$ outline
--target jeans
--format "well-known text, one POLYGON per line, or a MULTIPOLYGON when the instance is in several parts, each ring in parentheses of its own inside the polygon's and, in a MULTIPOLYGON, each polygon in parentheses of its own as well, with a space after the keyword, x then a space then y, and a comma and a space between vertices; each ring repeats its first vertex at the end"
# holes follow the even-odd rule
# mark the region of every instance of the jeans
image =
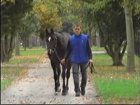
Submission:
POLYGON ((74 88, 75 92, 80 92, 80 87, 81 85, 81 89, 85 89, 87 81, 87 63, 78 64, 74 64, 73 62, 72 67, 73 74, 74 84, 74 88), (79 87, 79 75, 81 71, 82 80, 81 78, 81 84, 79 87), (80 68, 80 69, 79 70, 79 68, 80 68))

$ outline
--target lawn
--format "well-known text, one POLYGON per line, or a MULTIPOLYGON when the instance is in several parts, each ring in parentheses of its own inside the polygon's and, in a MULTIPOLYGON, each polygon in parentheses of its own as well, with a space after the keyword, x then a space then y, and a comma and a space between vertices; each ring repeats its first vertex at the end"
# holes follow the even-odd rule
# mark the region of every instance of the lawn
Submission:
POLYGON ((19 78, 19 79, 27 73, 27 68, 12 67, 2 67, 1 70, 1 91, 2 91, 8 87, 10 85, 12 85, 10 84, 18 78, 19 78))
MULTIPOLYGON (((40 61, 42 56, 44 56, 45 52, 45 49, 40 47, 38 48, 27 49, 25 52, 22 47, 21 49, 20 47, 20 54, 22 55, 18 56, 15 56, 14 52, 13 55, 13 56, 8 63, 3 63, 6 64, 30 64, 35 63, 40 61)), ((10 84, 18 78, 22 77, 23 75, 27 73, 28 69, 27 71, 28 68, 27 67, 21 68, 23 67, 2 67, 1 70, 1 90, 3 90, 7 88, 10 84)))
MULTIPOLYGON (((99 55, 94 55, 94 64, 96 68, 97 74, 93 76, 92 77, 95 82, 96 89, 102 101, 102 103, 109 104, 127 104, 140 103, 140 71, 138 71, 138 68, 136 72, 131 74, 126 71, 126 67, 125 66, 121 67, 114 67, 110 65, 112 65, 112 61, 110 57, 106 54, 103 54, 99 55)), ((140 65, 138 62, 139 57, 136 57, 136 67, 140 66, 140 65)), ((123 61, 123 62, 126 66, 126 56, 125 54, 123 61)))
POLYGON ((22 48, 20 48, 21 56, 27 56, 36 55, 40 55, 44 54, 45 50, 45 48, 39 47, 34 47, 30 49, 28 48, 27 47, 26 51, 22 48))
POLYGON ((27 47, 26 51, 22 48, 20 48, 20 56, 15 56, 15 53, 13 53, 13 56, 8 63, 9 64, 17 64, 30 63, 34 63, 39 62, 41 56, 44 55, 45 51, 45 49, 41 47, 34 47, 36 48, 28 49, 27 47))
POLYGON ((91 47, 92 51, 105 51, 104 47, 99 47, 94 45, 94 46, 91 47))

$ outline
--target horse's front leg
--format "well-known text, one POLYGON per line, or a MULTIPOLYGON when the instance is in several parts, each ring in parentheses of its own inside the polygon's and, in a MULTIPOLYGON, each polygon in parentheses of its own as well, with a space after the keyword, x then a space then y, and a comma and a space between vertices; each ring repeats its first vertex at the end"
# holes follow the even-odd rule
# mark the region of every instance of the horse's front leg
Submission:
POLYGON ((65 74, 66 70, 66 67, 62 65, 62 76, 63 82, 62 89, 63 87, 62 94, 62 95, 66 95, 67 94, 65 82, 66 72, 65 74))
POLYGON ((59 77, 58 74, 61 75, 58 73, 57 66, 58 66, 55 62, 51 61, 51 64, 53 71, 54 76, 55 88, 54 87, 56 95, 58 91, 59 93, 58 88, 60 85, 59 81, 59 77))
POLYGON ((69 89, 69 85, 68 87, 69 83, 68 85, 69 81, 70 75, 71 64, 68 60, 67 62, 67 66, 66 64, 67 69, 66 76, 67 80, 66 85, 66 89, 68 92, 69 89))
POLYGON ((57 64, 57 68, 56 66, 57 72, 57 76, 58 74, 57 79, 57 83, 56 81, 57 88, 57 92, 60 92, 61 91, 60 84, 60 77, 61 71, 60 64, 57 64))

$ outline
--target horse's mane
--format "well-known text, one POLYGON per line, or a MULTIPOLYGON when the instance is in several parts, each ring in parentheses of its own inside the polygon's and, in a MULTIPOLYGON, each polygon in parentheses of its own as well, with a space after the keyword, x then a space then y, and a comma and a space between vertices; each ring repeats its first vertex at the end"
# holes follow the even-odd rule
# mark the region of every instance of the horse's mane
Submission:
POLYGON ((69 33, 65 32, 56 32, 53 34, 55 34, 61 44, 61 46, 62 44, 65 49, 67 46, 70 35, 69 33))

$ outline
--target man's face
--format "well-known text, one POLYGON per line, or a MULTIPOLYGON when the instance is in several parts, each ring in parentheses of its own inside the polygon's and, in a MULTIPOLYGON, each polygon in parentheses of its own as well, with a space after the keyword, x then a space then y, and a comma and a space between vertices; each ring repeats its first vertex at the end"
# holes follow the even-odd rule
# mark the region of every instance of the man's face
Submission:
POLYGON ((74 28, 74 31, 76 35, 80 35, 81 31, 81 27, 79 26, 78 26, 74 28))

